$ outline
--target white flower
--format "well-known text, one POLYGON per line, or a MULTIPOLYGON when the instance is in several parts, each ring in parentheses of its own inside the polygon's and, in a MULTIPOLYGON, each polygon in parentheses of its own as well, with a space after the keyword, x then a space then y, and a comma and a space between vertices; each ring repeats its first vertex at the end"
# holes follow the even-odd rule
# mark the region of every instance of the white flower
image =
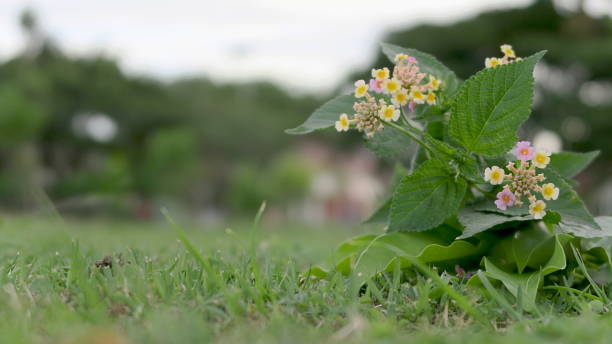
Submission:
POLYGON ((374 78, 378 81, 382 81, 389 78, 390 73, 388 68, 384 67, 385 68, 377 69, 372 69, 371 75, 374 78))
POLYGON ((434 92, 429 92, 427 95, 426 100, 429 105, 435 105, 436 103, 436 96, 434 92))
POLYGON ((426 96, 422 93, 418 87, 413 87, 410 92, 410 97, 412 101, 417 104, 423 104, 426 100, 426 96))
POLYGON ((502 53, 504 53, 505 56, 509 58, 515 58, 516 56, 516 55, 511 45, 505 44, 503 45, 501 45, 500 49, 502 53))
POLYGON ((364 96, 367 93, 368 87, 364 80, 359 80, 354 83, 355 89, 354 93, 356 98, 360 98, 364 96))
POLYGON ((484 178, 486 182, 491 182, 489 183, 493 185, 497 185, 501 184, 504 180, 505 175, 505 171, 497 166, 493 166, 491 168, 487 167, 485 170, 485 173, 484 178))
POLYGON ((400 81, 394 78, 392 79, 386 79, 383 83, 383 89, 386 93, 393 94, 400 91, 401 89, 401 85, 400 81))
POLYGON ((552 183, 549 183, 542 185, 542 194, 545 200, 555 200, 558 198, 559 194, 559 188, 555 187, 556 186, 552 183))
POLYGON ((532 159, 532 163, 537 167, 542 169, 546 167, 550 162, 550 157, 551 153, 547 151, 541 150, 537 150, 534 155, 532 159))
POLYGON ((535 219, 542 219, 546 214, 546 210, 545 212, 546 207, 546 203, 545 202, 541 200, 537 200, 537 201, 531 203, 529 207, 529 212, 534 218, 535 219))
POLYGON ((395 105, 402 106, 407 104, 409 99, 406 89, 402 89, 394 94, 393 93, 392 101, 395 105))
POLYGON ((380 118, 388 122, 392 121, 396 121, 399 119, 400 115, 400 111, 397 109, 392 105, 383 105, 380 110, 379 113, 380 118))
POLYGON ((338 132, 347 131, 348 131, 350 126, 350 122, 347 114, 343 113, 342 115, 341 113, 339 120, 335 122, 335 127, 338 132))
POLYGON ((500 59, 493 57, 491 58, 486 58, 485 60, 485 64, 486 68, 492 68, 497 66, 501 64, 502 63, 500 59))

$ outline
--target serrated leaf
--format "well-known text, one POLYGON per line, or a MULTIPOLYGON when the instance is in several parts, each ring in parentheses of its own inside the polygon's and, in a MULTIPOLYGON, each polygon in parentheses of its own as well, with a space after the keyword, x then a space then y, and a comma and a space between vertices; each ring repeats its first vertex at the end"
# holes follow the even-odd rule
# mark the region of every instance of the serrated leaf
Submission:
POLYGON ((387 125, 382 131, 378 131, 373 137, 365 140, 365 146, 379 157, 388 158, 406 158, 416 153, 414 141, 398 130, 387 125))
POLYGON ((459 212, 458 218, 460 222, 465 228, 462 234, 456 239, 463 239, 468 238, 502 224, 509 224, 513 222, 516 222, 533 220, 531 216, 507 216, 495 213, 492 213, 476 211, 470 208, 466 208, 459 212))
POLYGON ((314 111, 304 123, 295 128, 285 130, 286 134, 298 135, 307 134, 320 129, 325 129, 334 126, 336 121, 337 121, 342 113, 346 113, 350 116, 354 112, 353 107, 355 100, 354 95, 341 95, 330 100, 314 111))
POLYGON ((394 62, 395 56, 401 53, 414 57, 417 61, 421 72, 432 74, 443 82, 442 87, 445 88, 449 96, 455 93, 461 81, 457 78, 456 74, 438 60, 433 56, 415 49, 409 48, 405 48, 393 44, 385 43, 381 43, 383 53, 388 57, 391 62, 394 62))
POLYGON ((395 191, 393 197, 390 216, 389 231, 423 231, 440 225, 444 220, 457 212, 467 189, 467 182, 461 178, 456 178, 454 173, 445 162, 433 159, 424 163, 410 175, 405 177, 395 191))
POLYGON ((600 216, 595 218, 595 222, 599 225, 600 229, 597 229, 590 226, 577 224, 573 223, 560 222, 555 229, 560 233, 566 233, 571 234, 577 237, 586 238, 605 238, 612 237, 612 217, 608 216, 600 216))
POLYGON ((533 69, 545 52, 539 52, 521 61, 486 69, 479 72, 464 83, 459 90, 453 105, 452 114, 450 118, 450 134, 455 140, 469 151, 490 157, 502 155, 513 147, 517 140, 516 133, 517 129, 528 117, 531 111, 534 84, 533 69))
POLYGON ((551 160, 549 166, 558 172, 562 176, 569 179, 575 176, 587 167, 600 153, 600 151, 592 151, 584 153, 570 152, 565 152, 555 153, 551 155, 551 160))
POLYGON ((484 170, 473 156, 465 155, 462 160, 459 164, 459 168, 463 176, 468 180, 477 184, 481 184, 485 183, 482 172, 484 170))

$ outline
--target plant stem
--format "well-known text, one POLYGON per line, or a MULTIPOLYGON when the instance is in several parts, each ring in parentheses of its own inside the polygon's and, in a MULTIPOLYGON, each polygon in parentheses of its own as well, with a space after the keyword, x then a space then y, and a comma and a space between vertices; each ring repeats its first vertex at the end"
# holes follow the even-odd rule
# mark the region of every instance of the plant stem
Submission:
MULTIPOLYGON (((413 133, 408 130, 405 128, 397 124, 392 122, 385 123, 392 127, 393 127, 401 132, 411 138, 418 143, 424 148, 430 152, 430 153, 434 154, 433 149, 424 143, 426 142, 423 141, 413 133)), ((417 130, 419 129, 413 127, 408 124, 413 130, 417 130)))

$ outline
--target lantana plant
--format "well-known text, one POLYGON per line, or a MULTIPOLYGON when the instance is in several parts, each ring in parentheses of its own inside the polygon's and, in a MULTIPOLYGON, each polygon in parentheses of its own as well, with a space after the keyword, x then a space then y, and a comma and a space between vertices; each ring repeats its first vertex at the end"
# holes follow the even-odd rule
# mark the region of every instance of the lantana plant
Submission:
MULTIPOLYGON (((398 166, 392 192, 366 223, 379 226, 384 231, 350 239, 338 246, 334 268, 313 267, 307 275, 312 278, 328 278, 335 270, 353 279, 358 286, 374 283, 379 276, 398 268, 410 273, 416 262, 433 266, 453 278, 470 278, 468 285, 481 286, 481 276, 499 281, 529 311, 536 309, 538 290, 543 286, 558 283, 560 274, 572 274, 577 266, 595 268, 610 262, 610 246, 612 234, 612 217, 593 217, 572 187, 577 184, 572 179, 595 159, 600 152, 579 153, 569 152, 551 153, 517 137, 518 128, 530 116, 534 91, 533 69, 545 54, 544 50, 521 59, 507 43, 501 46, 502 57, 485 58, 485 68, 464 81, 434 57, 420 51, 382 43, 382 49, 394 66, 372 69, 370 80, 359 80, 354 83, 354 92, 331 99, 318 109, 300 126, 286 131, 291 134, 306 134, 320 129, 334 128, 339 132, 355 130, 363 135, 366 147, 383 158, 396 160, 398 166)), ((570 279, 576 286, 585 282, 584 273, 570 279)))

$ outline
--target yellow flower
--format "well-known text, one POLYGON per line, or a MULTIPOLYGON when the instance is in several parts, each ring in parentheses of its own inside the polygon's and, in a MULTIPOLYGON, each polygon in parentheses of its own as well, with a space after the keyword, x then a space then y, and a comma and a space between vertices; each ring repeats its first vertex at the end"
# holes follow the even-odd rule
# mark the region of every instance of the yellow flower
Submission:
POLYGON ((414 87, 411 89, 410 96, 411 100, 418 104, 423 104, 426 100, 426 96, 422 93, 418 87, 414 87))
POLYGON ((533 165, 534 165, 539 168, 545 168, 550 162, 550 157, 551 153, 547 151, 541 150, 537 150, 539 151, 536 151, 532 160, 533 165))
POLYGON ((335 127, 338 132, 347 131, 349 130, 350 122, 347 114, 345 113, 344 113, 340 115, 339 120, 335 122, 335 127))
POLYGON ((394 78, 392 79, 386 79, 383 84, 383 90, 387 93, 393 94, 401 90, 401 85, 400 81, 394 78))
POLYGON ((404 60, 408 59, 408 55, 404 54, 400 54, 402 53, 398 54, 397 54, 394 59, 395 63, 398 63, 404 60))
POLYGON ((378 81, 382 81, 389 78, 390 73, 388 68, 385 67, 381 69, 372 69, 371 76, 374 78, 378 81))
POLYGON ((436 78, 432 75, 430 75, 429 78, 430 79, 429 86, 432 90, 438 90, 439 88, 441 83, 439 79, 436 78))
POLYGON ((502 54, 503 52, 505 56, 509 58, 515 58, 516 56, 516 55, 511 45, 505 44, 500 47, 502 54))
POLYGON ((405 89, 401 89, 401 90, 395 93, 392 100, 394 104, 401 106, 406 105, 408 102, 408 94, 406 90, 405 89))
POLYGON ((435 105, 436 103, 436 96, 434 92, 429 92, 427 96, 427 100, 426 100, 429 105, 435 105))
POLYGON ((358 81, 354 83, 355 89, 354 93, 356 98, 360 98, 364 96, 367 93, 368 89, 368 85, 363 81, 365 80, 358 80, 358 81))
POLYGON ((535 219, 542 219, 546 214, 546 210, 545 212, 546 207, 546 203, 545 202, 541 200, 537 200, 537 201, 531 203, 529 207, 529 212, 534 218, 535 219))
POLYGON ((505 171, 497 166, 492 166, 491 168, 487 167, 485 170, 485 173, 484 178, 486 182, 490 182, 490 184, 494 185, 498 185, 502 183, 505 177, 505 171))
POLYGON ((549 183, 542 185, 542 194, 545 200, 555 200, 558 198, 559 194, 559 188, 555 187, 556 186, 552 183, 549 183))
POLYGON ((400 115, 400 111, 397 109, 392 105, 383 105, 380 110, 379 113, 379 117, 384 120, 388 122, 392 121, 396 121, 399 119, 400 115))
POLYGON ((493 57, 491 58, 486 58, 485 63, 486 68, 493 68, 501 64, 502 63, 500 59, 493 57))

